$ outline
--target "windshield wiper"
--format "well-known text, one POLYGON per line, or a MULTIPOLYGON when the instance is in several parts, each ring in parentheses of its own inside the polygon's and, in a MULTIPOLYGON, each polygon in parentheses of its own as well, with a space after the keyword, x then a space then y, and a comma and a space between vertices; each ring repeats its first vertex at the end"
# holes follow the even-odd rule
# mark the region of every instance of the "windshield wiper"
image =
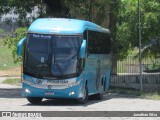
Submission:
POLYGON ((55 57, 54 59, 54 67, 58 67, 59 70, 61 75, 63 75, 63 72, 57 60, 56 59, 55 57))
POLYGON ((39 64, 37 65, 36 66, 37 70, 36 75, 37 76, 41 74, 42 74, 43 71, 48 71, 48 69, 50 69, 49 65, 45 64, 39 64), (42 71, 42 69, 43 69, 43 70, 42 71))
MULTIPOLYGON (((54 51, 53 49, 54 59, 54 67, 58 67, 59 71, 62 77, 63 73, 63 72, 56 58, 55 49, 55 44, 54 45, 53 43, 53 47, 54 51)), ((55 41, 54 39, 54 44, 55 42, 55 41)), ((53 72, 53 74, 54 74, 54 73, 53 72)), ((55 74, 55 76, 56 76, 56 75, 55 74)))
POLYGON ((44 67, 50 67, 46 64, 39 64, 35 66, 39 68, 44 67))

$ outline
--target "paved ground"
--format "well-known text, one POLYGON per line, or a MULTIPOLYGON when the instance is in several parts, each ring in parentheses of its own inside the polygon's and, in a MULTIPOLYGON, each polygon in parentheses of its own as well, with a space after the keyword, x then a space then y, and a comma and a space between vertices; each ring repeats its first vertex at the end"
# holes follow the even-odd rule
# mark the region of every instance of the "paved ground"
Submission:
MULTIPOLYGON (((159 111, 160 109, 160 101, 156 100, 151 100, 141 99, 134 97, 121 95, 113 94, 109 94, 105 95, 103 100, 102 101, 94 100, 89 99, 88 103, 84 105, 80 105, 76 104, 73 100, 48 100, 44 99, 42 103, 39 105, 31 105, 26 99, 21 97, 21 86, 17 86, 7 85, 1 83, 0 86, 0 111, 159 111)), ((87 117, 82 119, 87 120, 91 119, 93 120, 102 119, 102 120, 107 119, 105 118, 91 118, 87 117)), ((126 120, 132 119, 137 120, 141 119, 143 120, 144 118, 123 118, 121 119, 126 120)), ((151 119, 158 120, 158 118, 152 118, 154 117, 150 118, 146 118, 144 119, 149 120, 151 119)), ((106 118, 109 119, 118 120, 120 119, 118 118, 106 118)), ((71 118, 74 119, 81 120, 80 116, 79 118, 71 118)), ((53 118, 56 119, 62 119, 60 118, 53 118)), ((62 118, 65 119, 71 119, 69 118, 62 118)), ((48 118, 46 119, 50 119, 52 118, 48 118)), ((1 117, 0 120, 2 119, 1 117)), ((24 120, 26 119, 25 117, 24 120)))

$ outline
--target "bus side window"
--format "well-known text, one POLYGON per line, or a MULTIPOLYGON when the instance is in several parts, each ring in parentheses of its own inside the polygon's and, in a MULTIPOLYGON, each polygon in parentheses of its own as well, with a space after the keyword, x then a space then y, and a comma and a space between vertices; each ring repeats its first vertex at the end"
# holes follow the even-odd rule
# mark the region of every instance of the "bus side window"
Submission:
POLYGON ((100 54, 109 54, 110 52, 111 46, 111 42, 110 37, 108 33, 101 33, 102 35, 99 43, 101 47, 100 48, 100 54))
POLYGON ((83 40, 86 40, 87 42, 88 45, 88 35, 87 37, 88 31, 86 29, 83 34, 83 40))
POLYGON ((104 39, 103 41, 104 37, 103 33, 99 33, 99 40, 98 38, 99 44, 99 54, 104 54, 104 39))
POLYGON ((86 40, 87 40, 87 30, 85 30, 83 34, 83 39, 86 40))
POLYGON ((105 49, 106 52, 104 53, 109 54, 110 53, 111 47, 111 41, 110 34, 106 34, 105 41, 106 48, 105 46, 106 50, 105 49))
POLYGON ((92 54, 93 52, 93 45, 94 47, 93 39, 91 31, 88 31, 88 52, 87 50, 88 54, 92 54))
POLYGON ((97 33, 93 31, 88 31, 88 54, 97 54, 98 52, 98 47, 99 49, 97 37, 97 33))
POLYGON ((93 42, 94 44, 93 49, 94 49, 93 53, 95 54, 99 54, 99 46, 100 48, 99 43, 99 33, 97 32, 93 32, 93 42))

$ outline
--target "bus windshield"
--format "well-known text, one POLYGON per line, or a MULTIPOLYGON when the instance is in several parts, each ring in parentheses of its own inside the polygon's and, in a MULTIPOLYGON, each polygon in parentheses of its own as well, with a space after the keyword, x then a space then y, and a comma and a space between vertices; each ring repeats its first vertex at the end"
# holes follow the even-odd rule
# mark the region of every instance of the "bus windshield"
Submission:
POLYGON ((28 34, 26 54, 25 56, 24 67, 24 71, 28 72, 37 76, 36 77, 40 76, 43 77, 62 77, 70 75, 77 74, 78 70, 78 66, 77 68, 78 63, 78 59, 80 47, 82 43, 82 37, 78 36, 59 36, 35 34, 28 34))
POLYGON ((81 40, 80 37, 76 36, 56 36, 55 35, 53 44, 52 61, 52 69, 51 69, 53 74, 56 75, 62 75, 75 74, 77 71, 78 53, 79 53, 80 46, 82 42, 82 38, 81 40))
POLYGON ((25 72, 27 68, 27 72, 38 75, 40 74, 43 75, 48 75, 50 74, 49 70, 50 72, 49 63, 49 52, 50 48, 49 47, 50 41, 52 37, 49 35, 32 34, 28 34, 27 40, 26 53, 25 57, 24 66, 28 66, 24 68, 24 70, 25 72))

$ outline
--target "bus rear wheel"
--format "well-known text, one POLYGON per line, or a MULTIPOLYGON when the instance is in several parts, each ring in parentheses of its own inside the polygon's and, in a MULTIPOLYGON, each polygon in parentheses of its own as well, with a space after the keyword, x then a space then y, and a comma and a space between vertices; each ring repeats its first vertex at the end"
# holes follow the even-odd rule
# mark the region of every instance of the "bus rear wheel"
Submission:
POLYGON ((37 104, 41 103, 41 102, 43 98, 39 97, 27 97, 27 100, 32 104, 37 104))
POLYGON ((84 92, 84 96, 76 101, 79 103, 80 104, 85 104, 88 100, 88 89, 87 84, 86 84, 84 92))

